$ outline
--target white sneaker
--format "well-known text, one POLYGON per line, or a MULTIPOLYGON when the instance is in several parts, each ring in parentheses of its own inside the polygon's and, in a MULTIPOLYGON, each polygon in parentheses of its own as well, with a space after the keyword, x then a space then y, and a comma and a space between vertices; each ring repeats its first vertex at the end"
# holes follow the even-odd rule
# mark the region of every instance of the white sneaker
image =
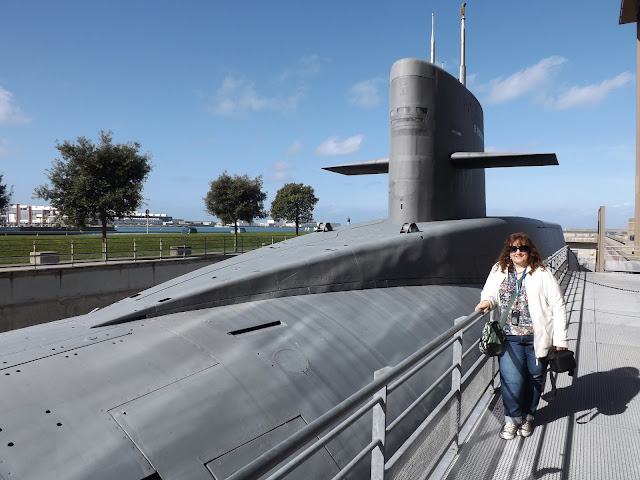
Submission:
POLYGON ((533 426, 532 422, 527 420, 519 427, 517 431, 517 435, 521 437, 528 437, 532 434, 533 430, 533 426))
POLYGON ((502 439, 506 440, 510 440, 514 439, 518 431, 519 427, 519 426, 513 423, 506 423, 503 428, 499 435, 502 439))

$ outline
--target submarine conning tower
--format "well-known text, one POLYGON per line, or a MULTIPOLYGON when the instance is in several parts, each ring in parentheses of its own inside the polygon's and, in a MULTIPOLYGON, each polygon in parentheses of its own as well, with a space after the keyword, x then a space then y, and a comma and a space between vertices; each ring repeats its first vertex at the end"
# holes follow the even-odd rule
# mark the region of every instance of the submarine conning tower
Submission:
POLYGON ((478 218, 486 217, 485 168, 539 166, 559 165, 555 153, 510 153, 484 152, 484 124, 482 107, 473 94, 457 79, 435 64, 416 58, 404 58, 393 63, 390 76, 390 157, 326 167, 322 169, 346 175, 389 174, 388 217, 391 224, 404 225, 433 221, 478 218))
POLYGON ((480 103, 470 91, 454 77, 438 66, 418 58, 405 58, 397 61, 392 66, 390 76, 390 147, 388 168, 389 174, 389 195, 388 208, 390 221, 395 224, 441 220, 486 217, 485 168, 460 168, 451 161, 452 154, 458 152, 484 152, 484 135, 483 112, 480 103))

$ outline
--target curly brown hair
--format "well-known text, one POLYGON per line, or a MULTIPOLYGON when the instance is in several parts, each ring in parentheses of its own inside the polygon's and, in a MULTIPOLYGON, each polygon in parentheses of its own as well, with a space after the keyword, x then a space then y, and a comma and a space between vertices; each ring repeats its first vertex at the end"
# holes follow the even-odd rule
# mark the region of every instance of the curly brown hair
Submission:
POLYGON ((522 232, 510 234, 505 241, 504 246, 497 260, 501 272, 505 273, 505 270, 512 272, 514 271, 513 263, 510 256, 509 248, 514 242, 519 242, 519 245, 524 245, 529 246, 528 265, 530 269, 529 275, 531 274, 538 268, 545 270, 540 255, 536 247, 528 235, 522 232))

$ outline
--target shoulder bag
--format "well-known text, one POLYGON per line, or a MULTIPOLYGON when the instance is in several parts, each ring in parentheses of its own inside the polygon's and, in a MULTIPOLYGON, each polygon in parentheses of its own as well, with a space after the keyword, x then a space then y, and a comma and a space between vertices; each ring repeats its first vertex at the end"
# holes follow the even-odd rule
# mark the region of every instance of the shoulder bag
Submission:
MULTIPOLYGON (((479 343, 479 349, 484 355, 491 356, 496 356, 501 354, 503 349, 503 344, 506 340, 506 336, 503 329, 506 322, 506 318, 510 311, 515 300, 517 290, 511 293, 508 305, 503 312, 500 322, 490 319, 483 327, 479 343)), ((524 273, 522 277, 518 282, 518 290, 521 288, 524 277, 524 273)))
POLYGON ((479 345, 480 352, 488 356, 496 356, 501 354, 503 349, 503 342, 507 340, 503 329, 508 314, 515 300, 516 293, 515 291, 511 294, 508 306, 505 309, 499 322, 491 319, 486 322, 482 330, 479 345))

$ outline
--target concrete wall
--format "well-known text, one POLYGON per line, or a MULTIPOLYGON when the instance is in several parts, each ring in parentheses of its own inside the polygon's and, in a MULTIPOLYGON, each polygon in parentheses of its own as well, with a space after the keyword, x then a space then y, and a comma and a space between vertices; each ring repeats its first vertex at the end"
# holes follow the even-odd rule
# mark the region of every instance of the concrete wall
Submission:
POLYGON ((0 270, 0 332, 11 330, 87 313, 96 308, 103 307, 140 291, 210 264, 221 261, 230 257, 219 255, 210 255, 205 257, 199 257, 137 262, 119 262, 115 263, 49 267, 34 269, 22 269, 0 270))

